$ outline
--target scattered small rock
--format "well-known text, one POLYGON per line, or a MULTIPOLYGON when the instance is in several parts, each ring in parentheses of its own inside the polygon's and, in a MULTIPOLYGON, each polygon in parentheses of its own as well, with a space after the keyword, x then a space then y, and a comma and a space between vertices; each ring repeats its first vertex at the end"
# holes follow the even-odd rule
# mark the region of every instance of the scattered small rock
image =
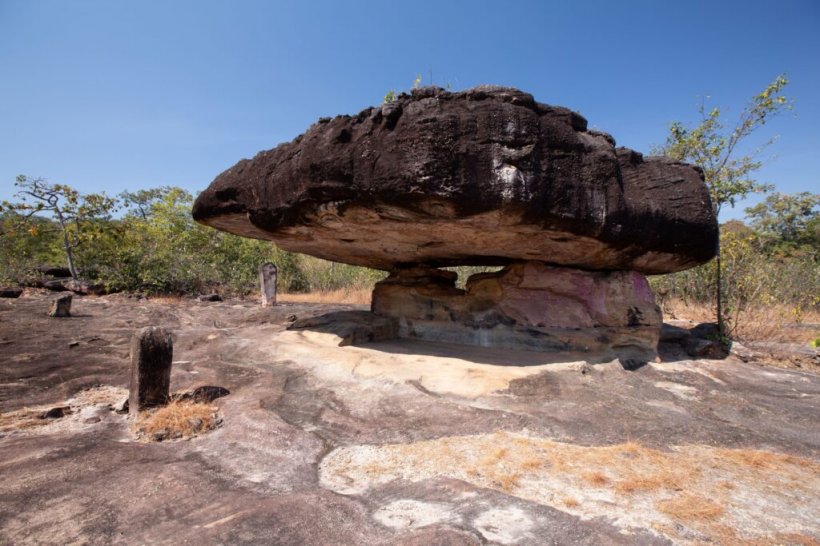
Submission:
POLYGON ((68 278, 64 278, 48 280, 43 281, 40 283, 43 288, 53 291, 57 291, 60 292, 69 290, 65 287, 65 283, 71 279, 69 276, 68 278))
POLYGON ((80 343, 79 341, 70 341, 68 345, 69 348, 72 348, 77 346, 81 344, 80 343))
POLYGON ((0 290, 0 298, 18 298, 22 293, 22 289, 18 288, 10 288, 2 287, 0 290))
POLYGON ((698 358, 721 359, 727 357, 727 352, 724 346, 718 341, 694 337, 690 337, 683 342, 683 348, 690 357, 698 358))
POLYGON ((41 415, 41 419, 57 419, 62 418, 72 412, 68 406, 60 406, 52 408, 45 412, 41 415))
POLYGON ((661 327, 660 342, 680 342, 691 335, 687 329, 665 323, 661 327))
POLYGON ((128 413, 129 409, 129 397, 125 397, 118 402, 111 406, 111 409, 115 412, 119 414, 128 413))
POLYGON ((720 340, 720 330, 717 323, 700 323, 689 330, 689 334, 693 337, 706 340, 720 340))
POLYGON ((101 284, 95 284, 82 280, 69 279, 69 280, 63 282, 64 287, 68 290, 80 295, 103 295, 107 293, 105 286, 101 284))
POLYGON ((53 277, 62 277, 60 278, 70 277, 71 273, 69 269, 63 266, 45 265, 40 266, 35 269, 41 274, 53 277))
POLYGON ((293 323, 297 321, 299 319, 298 318, 295 314, 291 314, 286 317, 286 321, 289 323, 293 323))
POLYGON ((648 363, 642 360, 636 359, 626 358, 624 359, 618 359, 619 362, 624 370, 630 371, 634 371, 640 369, 648 363))
POLYGON ((225 388, 217 386, 200 386, 189 392, 184 393, 179 396, 179 400, 191 400, 196 403, 209 403, 218 398, 226 396, 230 394, 229 390, 225 388))
POLYGON ((163 429, 153 433, 152 436, 153 441, 161 442, 169 438, 169 433, 167 430, 163 429))
POLYGON ((84 423, 89 424, 97 423, 101 421, 101 419, 102 418, 94 416, 96 417, 91 417, 87 418, 83 421, 84 423))

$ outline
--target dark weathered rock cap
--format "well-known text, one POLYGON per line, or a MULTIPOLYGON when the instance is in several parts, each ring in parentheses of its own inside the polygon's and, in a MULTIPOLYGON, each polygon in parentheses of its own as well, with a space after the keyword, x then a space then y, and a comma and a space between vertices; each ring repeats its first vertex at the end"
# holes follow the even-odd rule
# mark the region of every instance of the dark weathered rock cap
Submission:
POLYGON ((399 95, 395 101, 356 114, 322 119, 293 141, 244 160, 222 173, 197 199, 192 213, 198 222, 241 235, 275 241, 282 248, 341 262, 386 269, 405 264, 422 263, 434 266, 469 264, 506 264, 523 259, 590 269, 630 269, 648 273, 670 273, 703 263, 714 257, 718 227, 701 171, 689 165, 617 147, 611 135, 588 129, 585 118, 566 108, 538 103, 530 94, 511 88, 483 86, 459 92, 430 87, 399 95))

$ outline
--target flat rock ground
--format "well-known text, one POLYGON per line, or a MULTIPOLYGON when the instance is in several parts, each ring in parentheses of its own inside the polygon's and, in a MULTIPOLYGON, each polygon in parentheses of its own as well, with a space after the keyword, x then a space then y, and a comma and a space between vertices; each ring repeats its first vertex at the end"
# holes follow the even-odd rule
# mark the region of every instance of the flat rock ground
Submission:
POLYGON ((352 307, 296 303, 264 309, 252 302, 145 301, 118 296, 74 298, 72 319, 47 318, 48 295, 32 294, 0 304, 0 544, 734 544, 820 544, 820 377, 811 371, 779 369, 737 359, 688 361, 672 348, 664 347, 661 361, 628 372, 616 362, 591 366, 572 355, 557 356, 473 349, 425 343, 381 342, 359 347, 341 347, 332 333, 286 330, 288 316, 308 317, 352 307), (231 392, 215 401, 224 420, 220 428, 190 440, 146 442, 135 440, 127 417, 110 409, 128 387, 128 341, 135 330, 148 324, 169 327, 175 335, 173 390, 214 384, 231 392), (39 419, 38 414, 57 406, 70 407, 65 418, 39 419))

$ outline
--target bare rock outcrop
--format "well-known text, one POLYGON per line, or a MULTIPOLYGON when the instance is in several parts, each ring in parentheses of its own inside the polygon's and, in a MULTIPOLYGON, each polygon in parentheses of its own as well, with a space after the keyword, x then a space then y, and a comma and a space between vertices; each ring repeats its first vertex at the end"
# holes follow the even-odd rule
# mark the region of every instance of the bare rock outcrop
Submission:
POLYGON ((669 273, 704 263, 714 255, 718 229, 700 170, 665 158, 645 157, 627 148, 617 148, 611 135, 588 129, 586 119, 568 109, 538 103, 528 94, 514 89, 484 86, 453 94, 438 88, 421 88, 388 104, 365 109, 357 115, 322 119, 293 141, 240 162, 220 175, 197 199, 193 212, 196 221, 237 234, 275 241, 282 248, 337 261, 389 270, 398 264, 423 263, 434 266, 473 264, 505 265, 523 259, 597 270, 633 270, 645 273, 669 273))
POLYGON ((701 170, 690 165, 617 147, 612 136, 588 128, 586 119, 568 109, 539 103, 529 94, 510 88, 484 86, 456 93, 430 87, 400 95, 396 101, 363 110, 357 115, 322 119, 293 141, 240 162, 221 174, 196 200, 192 214, 198 222, 240 235, 272 240, 281 248, 335 261, 392 271, 391 276, 375 288, 372 312, 397 321, 399 336, 500 347, 586 351, 628 358, 652 357, 657 346, 662 321, 644 275, 675 272, 704 263, 714 257, 717 241, 717 224, 701 170), (459 265, 505 265, 501 272, 471 278, 465 292, 456 288, 452 274, 435 268, 459 265))

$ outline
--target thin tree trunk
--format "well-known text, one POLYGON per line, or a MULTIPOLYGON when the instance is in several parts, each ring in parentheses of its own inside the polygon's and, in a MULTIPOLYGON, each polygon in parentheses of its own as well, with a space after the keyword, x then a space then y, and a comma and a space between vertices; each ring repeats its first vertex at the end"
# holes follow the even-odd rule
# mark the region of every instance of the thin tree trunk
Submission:
POLYGON ((722 296, 723 292, 721 252, 720 241, 718 240, 716 259, 717 270, 716 281, 716 305, 718 329, 721 340, 725 339, 726 334, 723 307, 723 300, 722 296))
POLYGON ((74 263, 70 242, 68 238, 67 229, 63 216, 59 208, 55 207, 55 212, 57 213, 58 219, 62 229, 64 249, 66 254, 68 268, 72 279, 76 281, 79 280, 74 263))

